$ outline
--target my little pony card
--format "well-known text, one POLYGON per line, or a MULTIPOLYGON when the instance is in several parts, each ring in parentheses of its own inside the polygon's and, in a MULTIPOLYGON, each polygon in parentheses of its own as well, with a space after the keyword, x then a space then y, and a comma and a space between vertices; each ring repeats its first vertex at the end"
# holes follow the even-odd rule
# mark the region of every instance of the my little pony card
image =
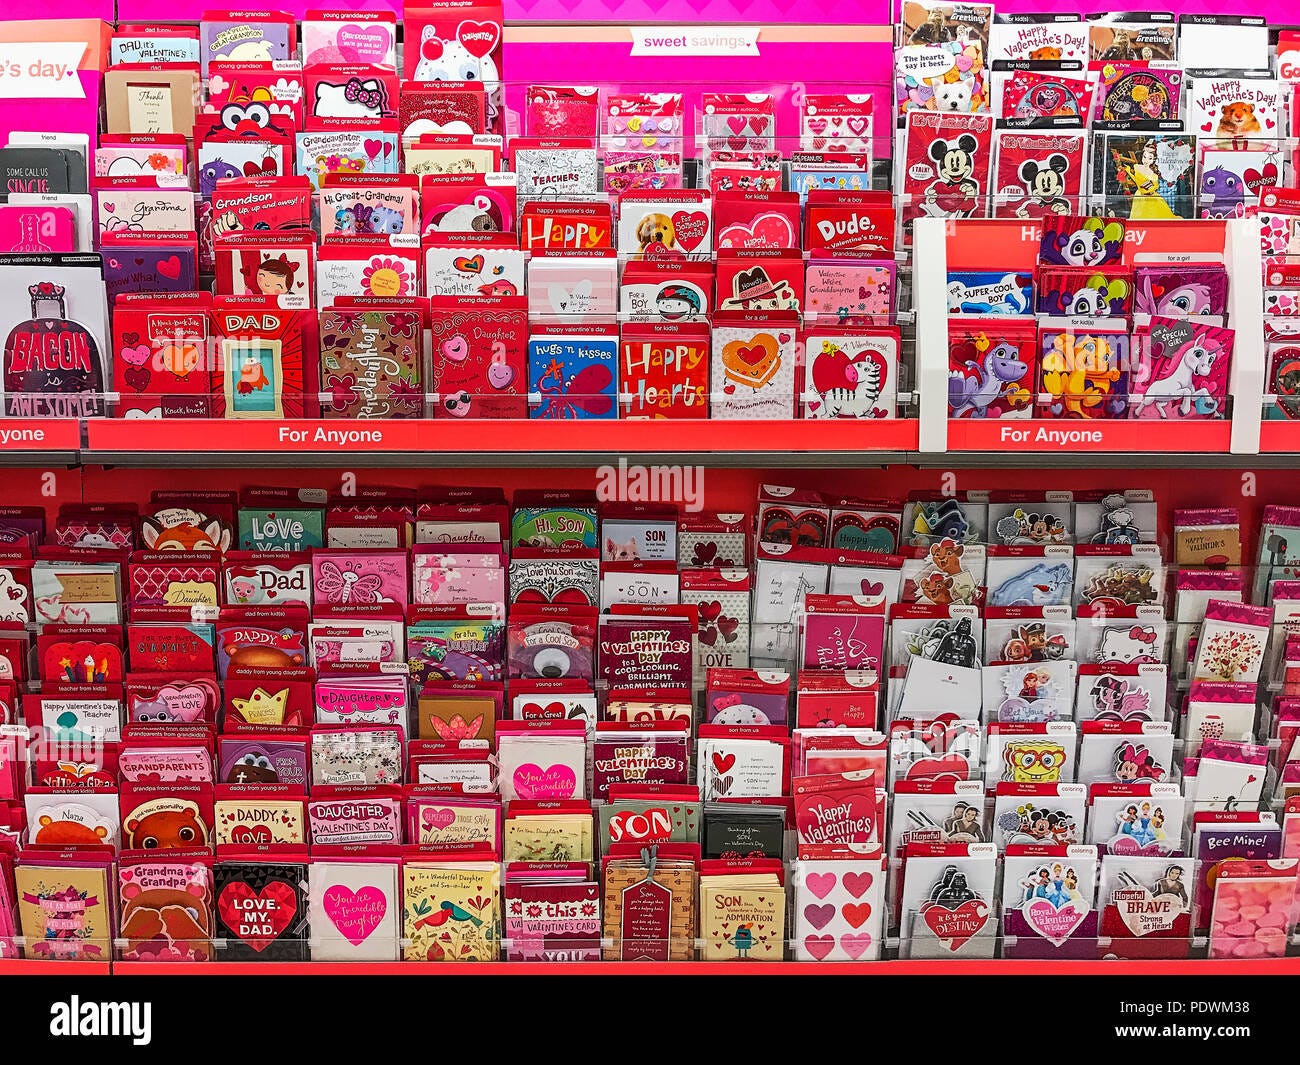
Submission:
POLYGON ((1227 388, 1235 334, 1233 330, 1209 324, 1200 324, 1194 319, 1153 318, 1148 325, 1137 333, 1138 367, 1132 390, 1130 416, 1149 419, 1188 418, 1200 419, 1225 417, 1227 388))

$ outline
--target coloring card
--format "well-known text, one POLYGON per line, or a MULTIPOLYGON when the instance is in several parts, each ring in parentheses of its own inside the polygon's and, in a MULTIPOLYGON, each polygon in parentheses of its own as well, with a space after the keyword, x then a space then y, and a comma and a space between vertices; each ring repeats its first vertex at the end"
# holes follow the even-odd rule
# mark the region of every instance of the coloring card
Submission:
POLYGON ((995 916, 996 848, 991 844, 911 844, 905 858, 899 920, 902 953, 909 958, 991 957, 995 946, 997 925, 995 916))
POLYGON ((1082 784, 1033 784, 1000 782, 996 787, 992 839, 1003 849, 1015 845, 1051 845, 1064 846, 1083 842, 1087 790, 1082 784))
POLYGON ((511 144, 512 167, 518 177, 518 195, 520 205, 535 200, 580 200, 596 196, 600 191, 597 152, 588 139, 551 141, 514 138, 511 144))
POLYGON ((1167 666, 1154 664, 1099 666, 1086 662, 1079 670, 1077 705, 1077 720, 1128 721, 1142 722, 1162 720, 1165 713, 1167 681, 1167 666))
POLYGON ((1067 847, 1025 847, 1025 853, 1008 854, 1004 862, 1002 908, 1004 933, 1007 938, 1003 956, 1027 958, 1089 958, 1095 956, 1098 914, 1093 905, 1096 890, 1097 856, 1096 847, 1079 845, 1067 847))
POLYGON ((1109 953, 1120 958, 1186 958, 1189 952, 1191 927, 1191 904, 1189 892, 1194 880, 1194 860, 1163 857, 1135 857, 1107 853, 1102 859, 1098 907, 1101 912, 1100 935, 1110 937, 1109 953))
POLYGON ((1072 661, 1059 661, 983 667, 984 715, 986 721, 994 722, 1067 720, 1074 716, 1074 701, 1076 664, 1072 661))
POLYGON ((1174 738, 1171 724, 1164 721, 1115 724, 1095 721, 1083 723, 1077 779, 1083 784, 1104 783, 1131 783, 1145 781, 1159 783, 1170 778, 1174 747, 1174 738))

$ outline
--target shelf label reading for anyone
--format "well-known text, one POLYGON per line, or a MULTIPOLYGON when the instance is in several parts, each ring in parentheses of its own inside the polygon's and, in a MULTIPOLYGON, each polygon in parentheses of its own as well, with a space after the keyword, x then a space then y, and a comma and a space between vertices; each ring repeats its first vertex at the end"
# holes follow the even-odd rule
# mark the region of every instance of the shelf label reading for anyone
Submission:
POLYGON ((1059 420, 1026 420, 950 421, 948 427, 948 449, 955 451, 1047 451, 1065 448, 1078 451, 1168 453, 1194 452, 1227 453, 1230 444, 1231 424, 1228 420, 1187 421, 1117 420, 1096 419, 1083 422, 1059 420))
POLYGON ((13 419, 0 421, 0 451, 55 450, 77 450, 80 446, 80 424, 75 420, 22 420, 13 419))

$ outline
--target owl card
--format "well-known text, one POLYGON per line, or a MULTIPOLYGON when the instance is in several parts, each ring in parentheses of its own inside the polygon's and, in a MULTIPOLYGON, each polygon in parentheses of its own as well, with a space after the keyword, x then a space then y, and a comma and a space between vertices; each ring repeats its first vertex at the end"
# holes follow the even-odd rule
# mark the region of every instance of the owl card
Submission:
POLYGON ((795 373, 797 316, 771 312, 758 314, 718 312, 714 319, 711 378, 713 417, 727 419, 792 419, 795 415, 795 373))
POLYGON ((803 336, 804 358, 801 368, 802 386, 800 393, 803 416, 809 418, 892 418, 895 414, 900 341, 897 327, 876 327, 810 328, 803 336))

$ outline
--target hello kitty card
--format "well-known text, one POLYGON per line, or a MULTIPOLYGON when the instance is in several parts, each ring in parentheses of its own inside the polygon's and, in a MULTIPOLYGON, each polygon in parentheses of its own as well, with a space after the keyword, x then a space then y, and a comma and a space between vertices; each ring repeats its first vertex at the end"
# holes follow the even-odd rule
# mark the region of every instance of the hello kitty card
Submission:
POLYGON ((304 109, 306 116, 315 119, 343 119, 355 122, 372 122, 396 116, 399 93, 399 83, 396 73, 362 64, 333 64, 323 67, 312 67, 305 74, 304 109))
POLYGON ((202 76, 208 78, 210 65, 214 60, 259 61, 287 60, 293 58, 296 35, 295 18, 288 13, 268 11, 252 12, 226 11, 204 11, 200 25, 200 60, 202 76))

